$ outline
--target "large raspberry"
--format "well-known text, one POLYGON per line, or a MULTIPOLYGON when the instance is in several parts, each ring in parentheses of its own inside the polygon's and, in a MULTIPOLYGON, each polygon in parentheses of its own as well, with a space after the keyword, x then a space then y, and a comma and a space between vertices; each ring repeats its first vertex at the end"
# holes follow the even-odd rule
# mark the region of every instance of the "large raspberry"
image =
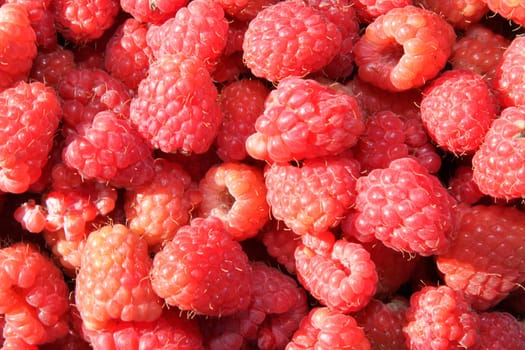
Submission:
POLYGON ((364 124, 355 98, 345 92, 325 86, 314 80, 291 77, 280 81, 276 89, 271 91, 265 103, 264 113, 257 119, 255 124, 256 132, 246 139, 246 149, 249 155, 257 159, 280 162, 333 155, 340 153, 356 144, 359 136, 364 130, 364 124))
POLYGON ((516 36, 511 42, 504 52, 496 68, 496 73, 493 81, 494 89, 498 92, 498 96, 503 107, 514 106, 519 106, 525 104, 525 56, 524 52, 525 48, 525 37, 516 36))
POLYGON ((170 305, 199 314, 214 316, 226 316, 248 308, 251 298, 252 287, 250 282, 251 270, 247 255, 243 251, 241 246, 226 230, 219 218, 211 217, 193 219, 190 224, 182 227, 178 230, 172 241, 167 242, 161 250, 155 255, 151 274, 153 287, 156 293, 170 305))
POLYGON ((260 11, 255 18, 250 21, 243 44, 243 59, 254 75, 272 81, 276 82, 290 76, 304 76, 312 72, 318 71, 330 62, 340 50, 342 38, 341 33, 335 24, 331 22, 323 15, 301 1, 288 0, 279 2, 260 11))
POLYGON ((0 169, 0 190, 5 192, 20 193, 28 190, 29 186, 38 180, 47 161, 53 145, 53 139, 60 122, 62 109, 58 98, 54 90, 40 82, 28 83, 22 81, 0 92, 0 156, 1 160, 0 169))
POLYGON ((354 47, 355 60, 360 78, 386 90, 397 91, 407 90, 421 86, 434 77, 443 69, 451 52, 455 39, 455 33, 453 27, 437 14, 432 11, 409 5, 404 7, 392 9, 387 13, 379 17, 367 26, 364 34, 354 47))
POLYGON ((160 298, 153 292, 151 282, 148 276, 153 262, 148 255, 148 248, 146 242, 122 224, 104 226, 89 235, 82 253, 81 265, 76 277, 75 300, 83 322, 87 329, 97 330, 107 328, 119 321, 153 321, 160 317, 162 312, 160 298))

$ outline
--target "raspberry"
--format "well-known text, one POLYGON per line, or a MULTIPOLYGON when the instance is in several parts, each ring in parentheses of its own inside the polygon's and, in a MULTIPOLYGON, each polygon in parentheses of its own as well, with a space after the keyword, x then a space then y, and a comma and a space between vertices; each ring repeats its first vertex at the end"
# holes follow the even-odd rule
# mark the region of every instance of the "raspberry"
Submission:
POLYGON ((298 235, 309 233, 313 234, 323 232, 338 225, 346 212, 355 204, 355 186, 356 180, 359 176, 359 166, 357 161, 347 156, 338 157, 324 157, 305 160, 301 166, 275 163, 267 167, 264 174, 267 191, 267 200, 270 206, 274 218, 283 222, 298 235))
POLYGON ((84 249, 87 235, 89 235, 90 230, 85 231, 85 237, 77 240, 68 240, 65 233, 65 230, 62 228, 54 231, 44 230, 42 233, 44 239, 55 259, 60 265, 65 274, 71 277, 74 277, 80 267, 80 263, 83 249, 84 249))
POLYGON ((492 311, 490 312, 484 312, 480 314, 480 347, 487 350, 506 349, 516 349, 521 350, 525 349, 525 327, 516 318, 509 314, 502 312, 492 311))
POLYGON ((496 72, 493 81, 494 88, 498 94, 502 107, 517 106, 525 104, 525 95, 523 92, 525 88, 525 80, 523 77, 525 73, 524 69, 525 63, 525 56, 523 53, 525 46, 525 37, 520 37, 518 36, 513 39, 510 44, 503 53, 501 58, 496 68, 496 72))
POLYGON ((25 80, 29 75, 32 66, 32 62, 37 54, 36 37, 34 30, 33 30, 26 10, 24 6, 17 4, 2 4, 0 7, 1 42, 0 40, 0 60, 2 64, 0 67, 0 90, 10 87, 20 80, 25 80))
POLYGON ((276 220, 272 220, 262 231, 260 234, 260 238, 267 250, 268 254, 276 259, 278 263, 282 265, 290 274, 295 274, 295 262, 294 253, 297 246, 300 242, 299 237, 291 230, 285 226, 285 224, 276 220))
POLYGON ((92 122, 78 126, 79 132, 71 135, 64 149, 63 156, 64 163, 72 168, 76 169, 83 178, 92 179, 104 183, 108 183, 115 187, 126 188, 141 185, 151 180, 154 174, 152 154, 146 143, 134 129, 128 120, 119 118, 116 113, 109 111, 104 111, 96 114, 92 122))
POLYGON ((240 79, 232 82, 224 86, 221 91, 219 97, 219 103, 223 116, 222 124, 217 134, 216 140, 218 156, 224 161, 240 161, 246 158, 246 152, 245 143, 247 138, 256 131, 254 126, 257 119, 264 111, 264 104, 270 90, 259 80, 240 79))
POLYGON ((39 51, 33 62, 30 78, 41 82, 56 89, 58 88, 59 83, 63 78, 67 71, 75 67, 74 55, 72 51, 61 46, 57 46, 53 51, 39 51))
POLYGON ((505 297, 520 283, 525 282, 525 262, 522 257, 525 252, 525 213, 515 208, 496 205, 477 205, 472 207, 460 206, 458 227, 456 231, 456 236, 450 249, 445 253, 438 256, 436 261, 438 269, 443 273, 446 284, 452 288, 462 291, 475 309, 484 310, 495 305, 505 297))
POLYGON ((80 44, 92 41, 102 36, 106 30, 112 26, 120 9, 120 2, 117 0, 104 0, 100 1, 82 0, 72 2, 68 0, 53 0, 52 3, 57 31, 67 40, 80 44))
POLYGON ((399 8, 407 6, 412 5, 413 1, 411 0, 356 0, 353 4, 356 10, 357 15, 361 22, 367 23, 371 22, 378 17, 385 14, 391 10, 395 8, 399 8))
POLYGON ((220 219, 213 217, 206 218, 196 218, 178 230, 172 241, 167 242, 154 258, 151 274, 154 291, 168 304, 193 313, 214 316, 227 316, 248 308, 251 298, 252 287, 250 283, 251 269, 248 258, 237 241, 226 231, 220 219))
MULTIPOLYGON (((234 18, 243 21, 250 22, 260 11, 279 2, 281 0, 249 0, 246 5, 239 11, 233 15, 234 18)), ((222 1, 228 1, 224 0, 222 1)))
POLYGON ((136 90, 140 82, 146 75, 150 63, 153 59, 153 54, 146 41, 147 25, 132 18, 128 18, 117 29, 105 47, 105 55, 104 66, 111 75, 125 83, 131 89, 136 90))
POLYGON ((366 27, 365 33, 356 44, 354 48, 355 61, 358 67, 358 73, 360 78, 385 90, 400 91, 420 87, 433 78, 443 69, 451 53, 452 47, 455 41, 455 35, 453 27, 437 14, 431 11, 410 5, 399 8, 394 8, 384 15, 379 17, 366 27))
POLYGON ((201 195, 193 187, 192 181, 188 173, 177 163, 160 158, 156 158, 153 165, 155 174, 152 181, 142 185, 126 191, 124 205, 127 223, 130 230, 144 238, 151 250, 157 250, 166 241, 171 240, 179 228, 189 223, 193 211, 201 199, 201 195))
POLYGON ((199 184, 199 189, 202 195, 202 201, 199 207, 199 214, 204 217, 213 216, 221 219, 226 230, 236 239, 240 241, 249 238, 254 237, 270 218, 269 207, 266 201, 267 192, 262 170, 253 166, 232 162, 226 162, 210 168, 199 184))
POLYGON ((67 316, 69 308, 68 289, 61 272, 52 261, 31 244, 19 242, 0 250, 0 277, 2 281, 0 289, 0 313, 5 321, 3 329, 3 337, 7 340, 3 343, 5 349, 10 339, 16 339, 31 345, 48 343, 65 336, 68 330, 67 316))
POLYGON ((461 348, 468 349, 473 348, 478 344, 480 323, 478 314, 472 310, 468 302, 461 293, 446 286, 427 286, 411 295, 409 308, 406 312, 407 323, 404 329, 407 340, 407 347, 414 350, 423 349, 457 349, 461 348))
POLYGON ((437 177, 430 175, 424 167, 412 158, 400 158, 391 162, 388 168, 372 170, 368 175, 358 178, 356 186, 357 193, 355 226, 360 235, 367 237, 374 236, 392 249, 426 256, 441 253, 449 248, 455 227, 456 214, 455 209, 456 201, 446 190, 437 177))
POLYGON ((147 243, 122 224, 104 226, 89 235, 81 257, 81 265, 76 277, 75 298, 77 306, 86 329, 98 330, 110 327, 120 320, 125 321, 138 321, 151 322, 160 317, 162 311, 160 301, 153 291, 148 275, 152 265, 152 261, 148 255, 147 243))
POLYGON ((167 20, 159 26, 153 25, 149 27, 146 39, 154 54, 158 58, 164 55, 174 55, 176 54, 194 58, 199 61, 211 72, 224 49, 226 45, 228 33, 228 23, 225 17, 224 12, 220 4, 215 1, 209 0, 193 0, 186 6, 177 11, 174 17, 167 20))
POLYGON ((59 99, 53 89, 39 82, 28 83, 21 81, 13 86, 0 92, 0 144, 0 156, 2 160, 0 168, 0 190, 4 192, 18 193, 25 192, 31 184, 38 180, 47 161, 52 148, 54 135, 58 128, 61 116, 61 107, 59 99))
POLYGON ((409 305, 408 300, 398 297, 387 303, 384 303, 377 299, 372 299, 365 308, 352 315, 360 327, 362 327, 367 338, 370 342, 372 349, 406 350, 406 340, 403 332, 403 328, 406 322, 405 313, 409 305))
POLYGON ((376 290, 378 278, 375 266, 367 250, 360 244, 337 239, 326 251, 315 251, 301 244, 297 247, 295 253, 297 276, 300 283, 322 304, 333 310, 345 313, 357 311, 365 307, 372 298, 376 290))
POLYGON ((472 205, 479 201, 484 195, 479 189, 479 188, 473 179, 473 170, 471 164, 467 164, 465 165, 461 165, 456 168, 453 175, 449 180, 448 185, 449 192, 455 197, 458 202, 467 204, 472 205))
POLYGON ((137 95, 132 99, 130 107, 130 119, 137 128, 140 134, 154 147, 164 152, 169 153, 180 151, 184 153, 205 153, 213 143, 222 121, 223 117, 217 102, 218 91, 212 81, 209 73, 201 62, 195 58, 187 58, 181 55, 175 56, 164 56, 150 65, 148 75, 139 85, 137 95))
POLYGON ((525 5, 521 1, 501 0, 482 0, 486 2, 490 10, 498 14, 504 18, 512 21, 521 26, 525 24, 525 5))
POLYGON ((481 192, 496 198, 502 198, 506 199, 519 198, 525 196, 525 182, 522 175, 523 171, 525 145, 523 142, 523 133, 525 129, 525 109, 521 107, 508 107, 502 111, 500 116, 492 124, 485 136, 484 140, 472 159, 473 175, 473 180, 478 186, 481 192))
POLYGON ((415 0, 414 5, 419 6, 437 13, 443 17, 457 29, 464 29, 480 21, 482 18, 489 10, 485 0, 463 0, 455 1, 447 0, 449 1, 429 0, 415 0))
POLYGON ((364 125, 358 107, 356 99, 347 93, 323 85, 314 80, 291 77, 280 81, 276 89, 272 90, 266 99, 264 112, 256 121, 255 126, 256 132, 248 137, 246 144, 247 153, 254 158, 263 160, 281 162, 333 155, 340 153, 356 144, 359 136, 364 130, 364 125))
POLYGON ((294 334, 290 343, 287 344, 286 349, 291 350, 322 349, 341 349, 370 350, 371 346, 363 331, 352 316, 337 312, 325 307, 314 307, 310 311, 307 317, 304 318, 298 329, 294 334))
POLYGON ((248 5, 249 1, 250 0, 218 0, 217 2, 219 3, 227 15, 234 17, 248 5))
POLYGON ((421 104, 421 118, 428 133, 435 143, 443 149, 458 155, 473 153, 478 149, 498 111, 498 105, 495 98, 485 80, 479 75, 469 70, 449 70, 442 74, 425 87, 421 104))
POLYGON ((134 19, 139 22, 156 24, 160 24, 174 16, 177 11, 188 3, 188 0, 179 0, 175 1, 171 0, 120 0, 120 5, 122 10, 132 15, 134 19))
POLYGON ((15 3, 23 6, 26 10, 28 18, 35 33, 37 46, 44 49, 51 50, 56 47, 58 42, 56 32, 54 15, 50 8, 53 0, 6 0, 5 3, 15 3))
POLYGON ((323 15, 303 2, 291 0, 286 0, 269 6, 260 11, 255 18, 251 20, 246 31, 243 46, 244 53, 243 58, 245 63, 254 75, 276 83, 286 77, 295 76, 305 76, 312 72, 318 71, 330 62, 340 50, 342 38, 341 33, 335 24, 331 22, 323 15))

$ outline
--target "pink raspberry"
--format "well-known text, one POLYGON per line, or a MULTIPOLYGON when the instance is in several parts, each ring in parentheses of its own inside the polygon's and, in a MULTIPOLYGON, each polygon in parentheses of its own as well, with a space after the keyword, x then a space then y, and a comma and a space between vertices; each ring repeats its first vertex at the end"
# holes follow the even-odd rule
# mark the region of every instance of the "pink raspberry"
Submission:
POLYGON ((160 299, 153 291, 149 274, 153 262, 148 255, 147 243, 124 225, 117 224, 104 226, 89 235, 85 246, 82 252, 81 265, 76 277, 75 300, 83 322, 86 328, 92 330, 98 330, 110 328, 119 321, 133 321, 150 322, 160 318, 162 311, 160 299))
POLYGON ((155 292, 169 305, 198 314, 213 316, 227 316, 247 309, 250 303, 252 287, 250 282, 251 274, 251 268, 248 259, 241 246, 225 229, 220 219, 213 217, 206 218, 195 218, 187 225, 180 228, 172 240, 167 242, 155 256, 151 273, 152 283, 155 292))
POLYGON ((378 17, 385 14, 391 10, 395 8, 399 8, 407 6, 412 5, 413 1, 411 0, 356 0, 353 4, 356 10, 357 15, 361 22, 367 23, 371 22, 378 17))
POLYGON ((142 136, 155 148, 167 153, 173 153, 179 151, 185 153, 205 153, 213 143, 223 119, 217 100, 218 91, 213 82, 208 71, 198 59, 178 55, 176 56, 164 56, 150 65, 147 77, 140 82, 137 94, 131 101, 130 110, 130 119, 142 136))
POLYGON ((525 349, 525 326, 521 323, 512 315, 504 312, 492 311, 488 312, 484 312, 480 314, 480 340, 481 348, 489 350, 506 349, 517 349, 521 350, 525 349))
POLYGON ((391 162, 388 168, 372 170, 368 175, 360 177, 357 181, 356 188, 357 192, 356 205, 357 212, 354 224, 359 234, 365 237, 375 237, 391 248, 396 250, 420 254, 425 256, 442 253, 449 248, 456 223, 455 200, 441 183, 438 178, 432 175, 420 164, 412 158, 400 158, 391 162))
POLYGON ((345 214, 354 204, 356 195, 355 188, 356 181, 359 176, 359 165, 357 161, 347 156, 325 157, 305 160, 301 166, 275 163, 267 167, 264 174, 267 190, 267 200, 274 218, 282 221, 296 233, 300 235, 308 233, 314 234, 323 232, 338 225, 345 214))
POLYGON ((444 67, 451 53, 452 47, 455 41, 455 33, 453 27, 437 14, 432 11, 409 5, 401 8, 394 8, 384 15, 379 17, 367 26, 364 34, 354 47, 355 61, 358 67, 358 73, 360 78, 385 90, 402 91, 423 86, 427 81, 435 77, 444 67))
POLYGON ((518 106, 525 104, 525 93, 523 92, 525 88, 525 69, 525 56, 524 52, 525 46, 525 37, 516 36, 503 53, 501 58, 496 68, 496 72, 493 81, 494 88, 498 94, 500 102, 503 107, 518 106))
POLYGON ((364 124, 355 98, 345 92, 321 84, 314 80, 291 77, 280 81, 276 89, 272 90, 266 100, 264 112, 256 121, 255 126, 256 132, 248 137, 246 144, 247 153, 254 158, 269 161, 284 162, 339 154, 357 143, 358 138, 364 130, 364 124))
POLYGON ((336 25, 328 20, 324 15, 300 1, 286 0, 269 6, 260 11, 255 18, 250 21, 245 36, 243 46, 243 59, 254 75, 276 83, 286 77, 295 76, 303 76, 319 70, 329 63, 339 51, 341 47, 342 35, 336 25))
POLYGON ((175 0, 177 1, 169 0, 120 0, 120 5, 122 10, 132 15, 134 19, 140 22, 145 23, 160 24, 164 22, 175 15, 177 11, 188 3, 188 0, 175 0))
POLYGON ((430 10, 439 14, 457 29, 464 29, 480 21, 489 10, 485 0, 449 0, 445 1, 435 0, 415 0, 414 5, 430 10))

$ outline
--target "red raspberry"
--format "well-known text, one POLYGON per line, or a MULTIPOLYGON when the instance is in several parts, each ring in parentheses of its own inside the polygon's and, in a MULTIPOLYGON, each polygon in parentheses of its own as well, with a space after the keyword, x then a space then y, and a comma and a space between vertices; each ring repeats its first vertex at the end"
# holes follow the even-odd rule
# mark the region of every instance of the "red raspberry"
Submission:
POLYGON ((89 228, 84 232, 86 236, 78 240, 68 240, 65 233, 65 230, 62 228, 54 231, 44 230, 42 234, 47 246, 66 275, 71 277, 75 277, 77 272, 80 267, 82 252, 85 246, 87 237, 90 233, 89 228))
POLYGON ((256 120, 255 127, 257 131, 246 139, 246 149, 249 155, 257 159, 280 162, 284 162, 339 154, 357 143, 358 138, 364 130, 364 124, 355 98, 347 93, 321 84, 314 80, 291 77, 280 81, 276 89, 271 91, 265 103, 264 113, 256 120))
POLYGON ((106 30, 112 26, 120 9, 120 4, 119 0, 105 0, 101 1, 83 0, 72 1, 68 0, 53 0, 52 3, 57 31, 66 39, 75 43, 86 43, 102 36, 106 30))
POLYGON ((407 347, 414 350, 462 349, 473 349, 479 343, 479 315, 473 311, 461 292, 456 291, 447 286, 427 286, 411 295, 409 308, 406 312, 407 322, 404 331, 407 338, 407 347))
POLYGON ((36 37, 34 30, 33 30, 26 10, 24 6, 17 4, 2 4, 0 8, 0 23, 1 27, 0 34, 0 60, 2 63, 0 66, 0 91, 13 85, 20 80, 25 80, 29 75, 32 65, 33 60, 37 54, 36 37))
MULTIPOLYGON (((0 288, 0 313, 5 321, 3 329, 3 336, 6 340, 13 339, 17 339, 28 344, 37 345, 52 342, 66 335, 68 331, 68 317, 69 304, 68 295, 69 291, 61 272, 54 263, 34 246, 29 244, 20 242, 0 250, 0 278, 2 282, 0 288)), ((3 348, 8 348, 6 341, 3 348)))
POLYGON ((410 5, 414 2, 411 0, 357 0, 353 2, 353 6, 355 7, 357 15, 361 22, 367 23, 371 22, 378 17, 385 14, 391 10, 391 9, 404 7, 410 5))
POLYGON ((219 3, 227 15, 234 17, 247 6, 250 1, 248 0, 218 0, 217 2, 219 3))
POLYGON ((134 19, 140 22, 147 23, 160 24, 174 16, 177 11, 188 3, 188 0, 175 0, 177 1, 169 0, 120 0, 120 5, 122 10, 132 15, 134 19))
POLYGON ((488 82, 492 81, 496 73, 496 68, 504 52, 509 45, 511 41, 501 35, 494 32, 489 28, 479 23, 468 26, 464 33, 463 37, 459 38, 453 47, 453 51, 449 61, 454 69, 468 69, 473 71, 478 74, 482 75, 488 82))
POLYGON ((77 68, 66 70, 57 85, 57 91, 62 100, 63 108, 63 116, 65 121, 69 126, 74 127, 81 124, 92 122, 95 115, 99 112, 110 110, 125 117, 129 116, 129 103, 132 96, 131 90, 121 81, 113 77, 105 71, 101 69, 77 68))
POLYGON ((443 275, 447 285, 454 289, 461 290, 476 309, 484 310, 495 305, 510 293, 520 283, 525 282, 525 261, 522 257, 525 252, 525 213, 515 208, 496 205, 485 206, 479 205, 473 207, 465 206, 460 206, 459 212, 460 216, 455 238, 449 250, 436 258, 437 266, 443 275))
POLYGON ((407 300, 403 298, 398 297, 385 304, 377 299, 372 299, 365 308, 359 311, 353 315, 359 326, 362 327, 368 340, 370 341, 371 347, 373 349, 407 350, 405 336, 403 332, 403 328, 406 323, 405 313, 409 305, 407 300))
POLYGON ((172 241, 167 242, 159 252, 155 255, 151 272, 153 288, 158 295, 164 299, 167 304, 198 314, 213 316, 227 316, 248 308, 251 298, 252 287, 250 282, 251 274, 251 268, 247 256, 238 242, 226 231, 220 219, 213 217, 193 219, 190 224, 180 228, 172 241))
POLYGON ((450 70, 443 73, 424 88, 421 104, 421 118, 428 133, 435 143, 443 149, 458 155, 473 153, 478 149, 498 111, 498 105, 495 98, 485 80, 479 75, 469 70, 450 70))
POLYGON ((356 186, 357 193, 355 226, 360 235, 367 237, 374 236, 390 248, 401 251, 420 254, 425 256, 442 253, 449 248, 455 228, 456 214, 455 210, 456 202, 436 176, 430 175, 424 167, 412 158, 400 158, 391 162, 388 168, 372 170, 369 174, 358 179, 356 186))
POLYGON ((473 170, 471 164, 467 164, 465 165, 461 165, 456 168, 452 176, 448 182, 448 187, 449 191, 456 199, 459 203, 463 203, 471 205, 479 201, 484 195, 479 189, 479 188, 473 179, 473 170))
POLYGON ((20 193, 28 190, 29 186, 38 180, 52 150, 54 135, 58 128, 61 117, 61 107, 60 102, 54 90, 39 82, 28 83, 21 81, 13 86, 0 92, 0 145, 0 156, 2 160, 0 170, 0 190, 4 192, 20 193))
POLYGON ((63 160, 65 164, 78 171, 83 178, 90 179, 109 184, 115 187, 128 188, 141 185, 150 181, 154 174, 152 153, 145 142, 126 119, 122 119, 112 111, 104 111, 97 113, 91 123, 85 123, 78 127, 78 134, 71 133, 63 152, 63 160))
POLYGON ((442 163, 441 161, 441 157, 436 147, 431 141, 426 131, 419 115, 414 115, 410 114, 408 118, 405 119, 405 126, 406 144, 408 145, 409 155, 415 159, 432 174, 436 174, 441 168, 442 163))
POLYGON ((504 52, 496 68, 496 73, 493 81, 494 89, 497 91, 500 102, 503 107, 518 106, 525 104, 525 93, 523 92, 525 89, 525 56, 524 52, 525 46, 525 37, 516 36, 511 42, 504 52))
POLYGON ((222 55, 219 59, 213 72, 212 73, 212 78, 215 83, 220 83, 225 84, 233 82, 239 80, 244 79, 245 75, 249 75, 249 70, 244 64, 242 58, 242 51, 239 51, 227 56, 222 55))
POLYGON ((525 328, 523 324, 518 321, 515 317, 510 314, 502 312, 493 311, 489 312, 484 312, 480 314, 480 348, 488 350, 510 349, 525 350, 525 328))
POLYGON ((146 41, 147 25, 132 18, 128 18, 117 29, 105 47, 105 55, 104 66, 111 75, 125 83, 131 89, 136 90, 141 80, 146 76, 148 68, 153 58, 153 54, 146 41))
POLYGON ((435 77, 444 67, 451 53, 452 47, 455 41, 454 28, 434 12, 410 5, 399 8, 394 8, 384 15, 379 17, 367 26, 364 34, 354 47, 355 61, 358 67, 358 73, 360 78, 383 89, 394 91, 402 91, 422 86, 429 80, 435 77))
POLYGON ((267 193, 262 169, 242 163, 226 162, 210 168, 199 184, 199 189, 202 195, 202 201, 199 206, 199 214, 204 217, 215 216, 222 221, 226 230, 237 240, 241 241, 255 236, 270 218, 269 207, 265 197, 267 193))
POLYGON ((521 26, 525 24, 525 4, 522 3, 522 1, 502 0, 482 0, 486 2, 490 10, 498 14, 504 18, 512 21, 521 26))
POLYGON ((219 96, 219 103, 223 116, 223 121, 216 138, 217 150, 218 156, 224 161, 240 161, 246 158, 246 150, 245 145, 247 137, 255 132, 255 123, 257 119, 264 111, 264 103, 270 91, 260 80, 241 79, 230 83, 223 87, 219 96))
POLYGON ((148 255, 147 243, 122 224, 104 226, 89 235, 85 246, 82 252, 81 265, 76 277, 75 300, 85 327, 91 330, 107 329, 119 321, 138 321, 151 322, 160 317, 162 312, 160 299, 153 292, 151 282, 148 276, 153 262, 148 255))
POLYGON ((354 204, 355 198, 355 182, 360 175, 358 161, 346 156, 338 157, 324 157, 305 160, 301 166, 275 163, 267 167, 264 173, 267 190, 267 199, 274 217, 278 220, 284 221, 286 225, 296 233, 300 235, 308 233, 314 234, 323 232, 338 225, 345 214, 354 204))
MULTIPOLYGON (((245 6, 233 16, 236 19, 243 21, 250 22, 260 11, 279 2, 281 0, 249 0, 245 6)), ((224 0, 222 1, 228 1, 224 0)), ((243 0, 238 0, 241 1, 243 0)))
POLYGON ((33 62, 30 78, 37 80, 47 85, 57 89, 59 83, 63 78, 67 71, 75 67, 74 55, 72 51, 61 46, 57 46, 53 51, 39 51, 33 62))
POLYGON ((326 252, 319 249, 314 250, 302 244, 297 247, 295 253, 297 276, 300 283, 322 304, 333 310, 345 313, 357 311, 365 307, 375 293, 378 280, 378 276, 373 262, 367 250, 360 244, 337 239, 333 245, 326 241, 326 252))
POLYGON ((164 55, 182 55, 187 57, 191 57, 199 61, 211 72, 214 68, 226 45, 228 33, 228 22, 225 17, 223 9, 218 2, 210 0, 193 0, 186 6, 177 11, 174 17, 167 20, 162 24, 158 26, 153 25, 149 27, 146 39, 154 54, 158 58, 164 55))
POLYGON ((324 349, 341 349, 370 350, 371 346, 362 328, 359 327, 356 321, 352 316, 337 312, 325 307, 314 307, 301 323, 298 329, 294 334, 292 340, 287 344, 286 349, 291 350, 324 349))
POLYGON ((152 181, 145 184, 126 191, 124 204, 127 224, 130 230, 144 238, 151 250, 158 250, 164 242, 171 240, 179 228, 189 223, 193 211, 201 199, 200 193, 193 188, 193 183, 188 173, 177 163, 160 158, 156 158, 153 165, 155 174, 152 181))
POLYGON ((464 29, 480 21, 489 10, 485 0, 449 0, 445 1, 435 0, 415 0, 414 5, 419 6, 437 13, 443 17, 457 29, 464 29))
POLYGON ((218 91, 212 81, 209 73, 201 62, 195 58, 188 58, 182 55, 175 56, 164 56, 151 64, 146 78, 140 83, 136 97, 132 99, 130 107, 130 119, 144 138, 154 147, 164 152, 169 153, 180 151, 184 153, 204 153, 210 148, 221 124, 223 117, 217 102, 218 91))
POLYGON ((341 33, 335 24, 329 21, 325 16, 301 1, 287 0, 269 6, 260 11, 255 18, 251 20, 245 35, 243 46, 244 53, 243 58, 245 63, 255 76, 275 82, 279 81, 286 77, 295 76, 304 76, 312 72, 318 71, 330 62, 340 50, 342 39, 341 33))
POLYGON ((294 253, 296 248, 300 242, 299 237, 290 229, 285 226, 285 224, 276 220, 272 220, 262 231, 259 237, 266 248, 268 254, 276 259, 278 263, 282 265, 290 274, 295 274, 295 260, 294 253))
POLYGON ((523 165, 525 161, 525 144, 523 141, 525 126, 525 109, 521 107, 508 107, 502 111, 500 116, 494 121, 486 134, 483 142, 478 150, 474 155, 472 160, 473 172, 473 180, 478 186, 481 192, 496 198, 502 198, 506 199, 519 198, 525 196, 525 180, 523 177, 523 165))

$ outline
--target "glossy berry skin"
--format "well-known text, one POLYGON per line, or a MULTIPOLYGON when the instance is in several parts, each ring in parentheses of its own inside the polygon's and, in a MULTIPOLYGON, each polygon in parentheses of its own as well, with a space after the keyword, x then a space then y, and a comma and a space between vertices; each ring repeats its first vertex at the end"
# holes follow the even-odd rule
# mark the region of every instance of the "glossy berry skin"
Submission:
POLYGON ((525 97, 524 88, 525 84, 524 73, 525 56, 524 52, 525 44, 525 38, 518 36, 512 40, 510 44, 503 53, 501 59, 498 64, 493 82, 494 88, 497 92, 502 107, 517 106, 525 104, 525 97))
POLYGON ((31 184, 38 180, 47 161, 53 145, 53 139, 61 119, 61 106, 59 98, 53 89, 40 82, 27 83, 22 81, 0 92, 0 156, 2 160, 0 168, 0 190, 4 192, 19 193, 25 192, 31 184))
POLYGON ((412 158, 400 158, 391 162, 388 168, 372 170, 368 175, 358 178, 356 186, 357 193, 356 204, 357 213, 354 224, 357 230, 365 239, 374 236, 392 249, 418 254, 426 256, 444 252, 449 248, 455 227, 456 214, 455 210, 456 202, 436 176, 430 175, 424 167, 412 158))
POLYGON ((76 277, 75 298, 76 304, 85 327, 91 330, 100 330, 112 326, 118 321, 139 321, 150 322, 160 318, 162 311, 160 298, 153 292, 151 282, 148 275, 152 265, 152 261, 148 254, 148 250, 146 242, 122 224, 104 226, 89 235, 85 246, 82 252, 81 265, 76 277))
POLYGON ((337 26, 303 2, 290 0, 279 2, 265 8, 259 12, 255 18, 250 21, 243 43, 243 60, 248 67, 255 76, 275 82, 279 81, 286 77, 295 76, 301 77, 321 69, 331 61, 340 49, 342 36, 337 26))
POLYGON ((355 61, 358 67, 358 74, 361 79, 383 89, 393 91, 403 91, 422 86, 429 80, 435 77, 444 67, 451 52, 455 37, 453 27, 437 14, 431 11, 410 5, 399 8, 394 8, 384 15, 379 17, 366 27, 365 33, 356 44, 354 48, 355 61))
POLYGON ((523 142, 523 133, 525 129, 525 109, 521 107, 508 107, 502 111, 500 116, 492 124, 486 134, 483 142, 478 150, 474 155, 472 159, 473 175, 473 180, 478 186, 481 192, 496 198, 502 198, 506 199, 519 198, 525 196, 525 182, 522 175, 523 174, 524 154, 525 145, 523 142))
POLYGON ((227 316, 248 308, 251 298, 251 292, 252 288, 250 283, 251 269, 247 255, 243 252, 240 244, 226 231, 220 219, 213 217, 205 218, 195 218, 187 225, 180 228, 172 241, 167 242, 162 249, 155 255, 151 275, 154 290, 166 303, 179 309, 210 316, 227 316))
POLYGON ((448 251, 437 257, 436 263, 447 285, 464 293, 473 307, 479 310, 485 310, 495 305, 525 280, 525 261, 523 257, 525 253, 525 214, 519 209, 497 205, 478 205, 470 207, 465 205, 459 208, 459 222, 455 238, 448 251))
POLYGON ((280 81, 276 89, 271 91, 266 100, 263 114, 257 118, 255 125, 256 132, 248 137, 246 144, 247 153, 254 158, 269 161, 284 162, 339 154, 357 143, 357 139, 364 130, 364 124, 355 98, 347 93, 321 84, 314 80, 291 77, 280 81))

